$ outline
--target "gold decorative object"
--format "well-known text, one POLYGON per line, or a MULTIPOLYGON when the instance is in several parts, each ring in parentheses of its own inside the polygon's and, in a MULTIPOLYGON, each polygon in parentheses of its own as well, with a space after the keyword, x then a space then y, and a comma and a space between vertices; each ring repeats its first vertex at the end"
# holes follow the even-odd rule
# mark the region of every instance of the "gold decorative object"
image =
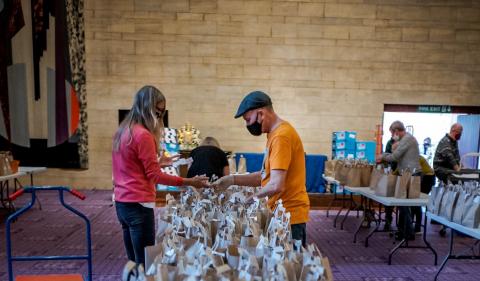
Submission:
POLYGON ((180 145, 180 149, 185 150, 191 150, 199 146, 200 142, 200 131, 187 122, 186 124, 181 127, 178 131, 178 141, 180 145))

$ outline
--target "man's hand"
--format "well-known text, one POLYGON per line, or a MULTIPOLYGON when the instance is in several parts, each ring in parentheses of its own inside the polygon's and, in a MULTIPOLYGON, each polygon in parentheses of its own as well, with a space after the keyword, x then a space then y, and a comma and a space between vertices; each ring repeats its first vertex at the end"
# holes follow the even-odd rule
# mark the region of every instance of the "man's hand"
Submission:
POLYGON ((396 143, 393 143, 392 147, 392 151, 395 151, 397 148, 399 144, 399 142, 394 142, 396 143))
POLYGON ((192 186, 196 188, 201 188, 208 187, 209 185, 208 181, 208 177, 204 176, 196 176, 192 178, 184 178, 184 185, 188 186, 192 186))
POLYGON ((247 197, 245 201, 245 204, 250 204, 254 203, 255 200, 253 199, 257 196, 254 195, 250 195, 252 196, 247 197))
POLYGON ((376 156, 376 163, 380 163, 383 162, 383 154, 380 154, 376 156))
POLYGON ((212 187, 217 189, 225 189, 232 185, 234 185, 234 175, 228 175, 219 179, 212 183, 212 187))

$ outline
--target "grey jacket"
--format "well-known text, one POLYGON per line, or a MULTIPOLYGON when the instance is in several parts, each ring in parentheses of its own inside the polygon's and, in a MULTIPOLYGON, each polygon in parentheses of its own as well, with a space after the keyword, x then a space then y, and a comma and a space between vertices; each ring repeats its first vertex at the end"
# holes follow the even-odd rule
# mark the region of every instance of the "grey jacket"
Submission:
POLYGON ((419 163, 419 148, 417 140, 411 134, 407 133, 400 139, 398 146, 392 153, 386 153, 382 155, 382 160, 389 162, 397 162, 398 166, 397 165, 398 170, 402 171, 408 169, 412 172, 415 168, 415 172, 421 172, 421 167, 419 163))

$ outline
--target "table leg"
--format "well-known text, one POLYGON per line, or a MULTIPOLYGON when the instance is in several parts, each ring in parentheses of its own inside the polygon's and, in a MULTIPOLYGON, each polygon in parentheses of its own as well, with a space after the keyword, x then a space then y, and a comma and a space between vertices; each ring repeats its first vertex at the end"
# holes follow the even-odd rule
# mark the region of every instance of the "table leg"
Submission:
POLYGON ((353 243, 356 243, 357 239, 357 236, 362 226, 364 219, 365 221, 366 215, 366 208, 367 202, 365 202, 366 200, 362 194, 361 197, 361 201, 362 215, 360 219, 357 227, 355 233, 354 231, 354 236, 353 243))
MULTIPOLYGON (((336 188, 332 188, 334 197, 330 202, 327 208, 326 213, 326 217, 329 217, 329 212, 333 204, 337 199, 336 188)), ((335 184, 332 184, 332 186, 335 186, 335 184)))
POLYGON ((338 219, 345 205, 345 190, 343 190, 342 197, 342 206, 338 211, 335 217, 333 227, 336 228, 337 219, 338 219))
POLYGON ((426 237, 427 231, 428 219, 427 221, 426 211, 424 214, 424 231, 422 237, 423 235, 423 240, 427 247, 427 248, 431 250, 434 255, 434 264, 436 267, 437 263, 437 254, 436 252, 431 245, 427 240, 426 237))
POLYGON ((4 197, 5 187, 5 183, 4 181, 0 181, 0 200, 1 204, 3 207, 3 208, 7 209, 6 202, 7 201, 4 197))
MULTIPOLYGON (((375 227, 371 230, 369 232, 365 239, 365 247, 368 247, 369 243, 369 238, 376 232, 378 232, 378 229, 381 223, 381 207, 382 205, 380 203, 379 210, 378 218, 379 219, 375 218, 375 214, 373 217, 375 220, 375 227)), ((369 208, 372 210, 373 210, 373 208, 369 208)))
POLYGON ((353 195, 354 194, 350 193, 350 206, 349 206, 345 215, 341 222, 341 226, 340 228, 342 231, 344 227, 344 223, 348 217, 350 211, 353 210, 354 201, 353 200, 353 195))
POLYGON ((450 228, 450 232, 449 247, 449 251, 439 268, 435 276, 434 280, 437 281, 437 279, 439 275, 452 255, 453 249, 453 242, 454 230, 450 228))
POLYGON ((388 265, 391 265, 391 262, 393 254, 404 244, 408 241, 406 240, 408 239, 404 238, 398 243, 398 245, 396 246, 390 251, 388 259, 388 265))
POLYGON ((9 199, 10 195, 9 184, 9 180, 7 180, 6 182, 5 180, 6 188, 6 194, 5 203, 6 201, 7 208, 10 213, 11 209, 11 201, 9 199))

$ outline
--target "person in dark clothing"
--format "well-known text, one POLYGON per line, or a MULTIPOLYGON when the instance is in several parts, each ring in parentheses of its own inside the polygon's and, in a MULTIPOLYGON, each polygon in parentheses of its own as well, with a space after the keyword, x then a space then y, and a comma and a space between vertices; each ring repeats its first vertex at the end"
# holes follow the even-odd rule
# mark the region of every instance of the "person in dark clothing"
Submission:
POLYGON ((199 147, 195 148, 190 155, 193 160, 193 162, 188 171, 187 176, 189 178, 200 175, 206 175, 210 180, 214 180, 213 176, 220 178, 226 175, 230 174, 228 162, 227 157, 224 151, 220 149, 219 142, 215 138, 211 137, 206 137, 202 142, 199 147))
POLYGON ((450 133, 445 135, 440 141, 437 147, 434 158, 433 165, 436 177, 443 182, 447 183, 449 174, 454 171, 458 171, 461 169, 459 149, 458 148, 458 141, 461 137, 463 130, 462 124, 456 123, 451 126, 450 133))
MULTIPOLYGON (((429 194, 431 190, 435 183, 435 177, 433 169, 429 165, 427 160, 424 157, 420 156, 420 165, 422 170, 421 181, 421 193, 429 194)), ((414 229, 416 233, 420 233, 422 224, 422 212, 421 207, 411 207, 411 211, 413 216, 415 220, 415 224, 414 229)))
MULTIPOLYGON (((394 207, 389 206, 385 206, 385 218, 384 231, 390 231, 392 222, 393 220, 393 211, 394 207)), ((390 140, 386 143, 385 153, 392 153, 393 151, 392 147, 395 142, 396 142, 394 138, 393 139, 394 133, 390 128, 391 137, 392 136, 390 140)), ((395 162, 388 162, 389 166, 391 167, 392 171, 395 171, 397 167, 397 163, 395 162)))

